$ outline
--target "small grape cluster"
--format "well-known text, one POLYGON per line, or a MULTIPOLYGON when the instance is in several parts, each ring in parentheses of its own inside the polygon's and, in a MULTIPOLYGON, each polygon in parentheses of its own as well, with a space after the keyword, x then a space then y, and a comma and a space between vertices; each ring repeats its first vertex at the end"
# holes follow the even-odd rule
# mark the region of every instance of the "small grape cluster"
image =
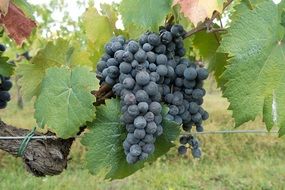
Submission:
POLYGON ((5 77, 0 75, 0 109, 2 109, 6 108, 8 100, 9 102, 10 100, 10 95, 8 91, 10 90, 12 86, 12 82, 11 82, 9 77, 5 77))
POLYGON ((180 137, 179 141, 181 145, 178 148, 178 153, 182 155, 186 154, 187 153, 187 149, 191 149, 192 156, 195 158, 199 158, 201 157, 201 153, 200 144, 199 142, 194 136, 190 135, 184 135, 180 137))
POLYGON ((203 102, 203 97, 206 91, 202 88, 204 80, 207 78, 208 74, 207 70, 198 66, 187 58, 183 58, 186 53, 183 42, 183 37, 186 33, 181 25, 170 25, 166 27, 161 27, 159 33, 148 32, 142 35, 138 41, 132 40, 127 40, 122 36, 114 37, 105 46, 105 53, 97 64, 97 75, 100 79, 100 84, 105 83, 112 87, 112 89, 116 96, 120 97, 122 115, 121 120, 125 126, 128 133, 126 138, 123 143, 126 159, 128 163, 136 163, 137 161, 145 159, 154 152, 155 148, 154 144, 157 137, 163 133, 162 120, 162 102, 166 103, 169 107, 169 111, 166 118, 187 126, 187 131, 195 124, 198 131, 202 131, 202 120, 207 119, 208 113, 200 106, 203 102))
MULTIPOLYGON (((12 82, 11 82, 9 77, 5 77, 1 75, 0 76, 0 109, 2 109, 6 108, 8 100, 9 102, 10 100, 10 95, 8 91, 12 88, 12 82)), ((3 52, 4 52, 6 48, 5 47, 3 44, 0 44, 0 51, 3 52)))

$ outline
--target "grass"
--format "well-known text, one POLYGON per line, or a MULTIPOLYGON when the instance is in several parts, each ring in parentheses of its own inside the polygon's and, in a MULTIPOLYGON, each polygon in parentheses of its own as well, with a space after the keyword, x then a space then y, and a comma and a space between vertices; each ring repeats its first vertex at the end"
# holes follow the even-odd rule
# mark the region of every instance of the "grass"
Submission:
MULTIPOLYGON (((85 149, 77 142, 72 146, 71 159, 67 170, 58 176, 39 178, 34 177, 26 172, 21 160, 12 157, 4 152, 0 152, 0 189, 11 190, 26 189, 30 190, 37 189, 45 190, 102 189, 115 190, 119 189, 130 190, 141 190, 163 189, 171 190, 190 189, 215 189, 219 190, 238 189, 285 189, 285 144, 283 138, 279 138, 275 135, 233 134, 225 135, 206 135, 198 137, 202 143, 203 153, 203 157, 199 160, 194 160, 190 155, 183 157, 177 156, 175 148, 156 162, 135 173, 135 174, 122 180, 108 181, 104 180, 99 176, 93 176, 89 174, 85 167, 84 156, 85 149)), ((233 129, 234 124, 229 111, 226 110, 228 104, 226 100, 222 98, 218 90, 206 96, 205 107, 210 113, 210 119, 206 122, 205 127, 208 130, 233 129)), ((19 127, 30 128, 36 124, 32 116, 33 110, 31 102, 26 104, 24 110, 19 110, 15 104, 15 97, 7 109, 0 112, 0 117, 6 122, 19 127)), ((241 129, 259 129, 265 127, 260 118, 255 121, 242 125, 241 129)))

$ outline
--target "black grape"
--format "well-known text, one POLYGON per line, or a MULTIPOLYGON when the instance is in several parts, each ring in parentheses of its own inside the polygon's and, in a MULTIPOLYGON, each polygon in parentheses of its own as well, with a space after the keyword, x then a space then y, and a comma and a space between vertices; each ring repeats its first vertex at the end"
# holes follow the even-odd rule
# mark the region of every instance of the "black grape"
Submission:
POLYGON ((7 49, 6 48, 3 44, 0 44, 0 51, 3 52, 7 49))
POLYGON ((158 34, 152 33, 153 34, 149 34, 148 37, 148 43, 149 43, 154 46, 158 46, 161 42, 161 40, 158 34))
POLYGON ((184 136, 180 137, 180 141, 179 139, 180 144, 184 144, 183 145, 187 144, 188 140, 188 137, 187 136, 184 136))
POLYGON ((200 68, 198 69, 197 70, 198 79, 200 80, 204 80, 207 79, 208 75, 208 70, 204 68, 200 68))
POLYGON ((151 44, 147 43, 145 43, 142 48, 143 48, 144 51, 148 52, 152 50, 153 48, 153 46, 151 44))
POLYGON ((0 86, 1 86, 0 89, 4 91, 9 91, 12 87, 12 82, 9 80, 4 80, 0 86))
POLYGON ((178 147, 178 153, 182 155, 186 154, 187 150, 187 148, 183 145, 182 145, 178 147))

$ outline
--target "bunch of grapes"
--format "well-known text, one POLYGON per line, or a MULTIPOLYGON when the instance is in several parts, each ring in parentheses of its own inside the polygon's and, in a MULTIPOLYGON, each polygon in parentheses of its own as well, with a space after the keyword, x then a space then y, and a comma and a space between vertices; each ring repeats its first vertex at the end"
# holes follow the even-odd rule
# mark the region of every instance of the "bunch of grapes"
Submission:
POLYGON ((138 41, 132 40, 127 40, 122 36, 114 37, 110 42, 105 45, 105 53, 97 65, 97 74, 100 79, 100 83, 108 84, 112 89, 116 96, 120 97, 122 115, 121 120, 125 126, 128 133, 126 138, 123 143, 126 159, 128 163, 136 163, 137 161, 146 159, 154 152, 155 148, 154 144, 157 137, 163 133, 162 120, 162 103, 166 103, 169 107, 169 111, 166 118, 184 126, 183 129, 189 132, 194 124, 197 131, 203 131, 202 120, 208 119, 208 113, 201 107, 205 93, 202 81, 206 79, 208 75, 207 70, 198 66, 193 62, 182 56, 185 56, 185 50, 183 42, 183 37, 186 33, 181 25, 171 25, 173 26, 161 27, 159 33, 148 32, 142 35, 138 41))
MULTIPOLYGON (((10 90, 12 86, 12 82, 11 82, 9 77, 5 77, 1 75, 0 76, 0 109, 2 109, 6 108, 8 100, 9 102, 10 100, 10 95, 8 91, 10 90)), ((1 53, 5 51, 6 48, 5 47, 3 44, 0 44, 0 49, 1 53)))

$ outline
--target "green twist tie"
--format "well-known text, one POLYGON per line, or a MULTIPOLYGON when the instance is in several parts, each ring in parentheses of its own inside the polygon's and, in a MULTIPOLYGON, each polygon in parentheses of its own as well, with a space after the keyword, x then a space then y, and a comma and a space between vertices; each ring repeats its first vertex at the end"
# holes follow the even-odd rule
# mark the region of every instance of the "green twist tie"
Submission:
POLYGON ((36 127, 34 127, 31 132, 27 134, 21 143, 21 144, 18 150, 18 156, 21 157, 23 156, 28 144, 33 136, 35 135, 34 133, 36 129, 36 127))

